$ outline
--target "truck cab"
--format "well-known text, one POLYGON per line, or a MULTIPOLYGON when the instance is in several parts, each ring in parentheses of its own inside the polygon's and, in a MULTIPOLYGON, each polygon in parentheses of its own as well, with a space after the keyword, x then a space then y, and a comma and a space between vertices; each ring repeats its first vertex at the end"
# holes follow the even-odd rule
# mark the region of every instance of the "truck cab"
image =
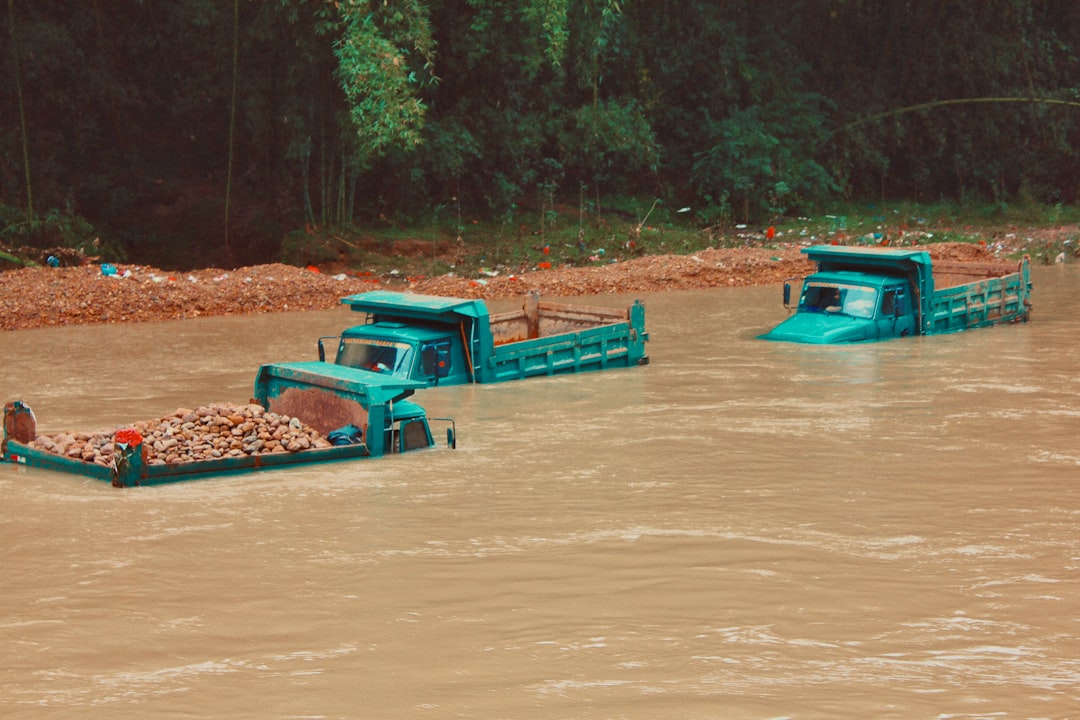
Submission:
MULTIPOLYGON (((918 333, 910 284, 903 278, 848 271, 835 271, 812 274, 803 281, 801 294, 794 314, 762 337, 766 339, 821 344, 884 340, 918 333)), ((791 286, 785 283, 785 306, 790 308, 791 286)))
MULTIPOLYGON (((383 321, 376 324, 355 326, 344 331, 338 339, 334 364, 366 370, 402 379, 417 380, 431 386, 442 383, 457 384, 470 382, 461 341, 443 329, 383 321)), ((321 355, 326 352, 320 347, 321 355)))
MULTIPOLYGON (((434 447, 435 443, 425 410, 417 404, 407 400, 397 402, 393 405, 392 422, 386 429, 385 446, 389 453, 402 453, 414 450, 434 447)), ((448 433, 448 444, 453 446, 455 442, 453 433, 448 433)))
POLYGON ((340 336, 319 338, 318 358, 341 366, 363 370, 403 381, 414 381, 428 387, 473 382, 474 363, 485 348, 491 345, 487 308, 481 300, 451 298, 385 291, 371 291, 341 299, 351 310, 366 315, 366 322, 347 328, 340 336))
POLYGON ((456 446, 453 421, 447 418, 429 418, 422 407, 409 399, 423 383, 319 361, 268 364, 261 366, 256 377, 253 400, 267 410, 282 415, 299 418, 328 438, 346 429, 354 430, 372 457, 435 447, 430 420, 448 421, 447 444, 456 446))

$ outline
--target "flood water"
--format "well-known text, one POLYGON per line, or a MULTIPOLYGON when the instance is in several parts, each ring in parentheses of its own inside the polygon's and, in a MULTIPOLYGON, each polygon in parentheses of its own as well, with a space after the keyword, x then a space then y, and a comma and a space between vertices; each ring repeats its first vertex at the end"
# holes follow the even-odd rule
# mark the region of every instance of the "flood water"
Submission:
MULTIPOLYGON (((1030 324, 853 347, 806 347, 755 340, 784 315, 778 287, 646 294, 650 365, 627 370, 428 391, 416 396, 432 415, 456 418, 460 448, 128 490, 61 474, 0 464, 0 717, 385 718, 563 719, 1065 718, 1080 708, 1080 276, 1079 266, 1034 268, 1035 310, 1030 324)), ((342 311, 0 333, 0 400, 23 399, 35 409, 40 432, 106 428, 213 401, 245 402, 259 362, 312 359, 316 340, 354 319, 342 311)), ((602 297, 582 301, 621 306, 633 297, 602 297)))

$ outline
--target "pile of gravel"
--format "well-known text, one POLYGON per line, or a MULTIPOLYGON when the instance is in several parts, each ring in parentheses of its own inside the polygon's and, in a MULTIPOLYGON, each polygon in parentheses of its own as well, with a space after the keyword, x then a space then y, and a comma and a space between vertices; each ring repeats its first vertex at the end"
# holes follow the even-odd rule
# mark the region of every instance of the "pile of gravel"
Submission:
POLYGON ((146 421, 112 431, 63 433, 51 435, 38 435, 29 446, 54 454, 106 466, 112 466, 117 443, 141 440, 146 450, 146 461, 153 465, 183 463, 253 455, 304 451, 310 449, 331 447, 331 443, 318 432, 295 418, 266 411, 257 404, 241 406, 223 403, 204 406, 194 410, 182 409, 158 420, 146 421))

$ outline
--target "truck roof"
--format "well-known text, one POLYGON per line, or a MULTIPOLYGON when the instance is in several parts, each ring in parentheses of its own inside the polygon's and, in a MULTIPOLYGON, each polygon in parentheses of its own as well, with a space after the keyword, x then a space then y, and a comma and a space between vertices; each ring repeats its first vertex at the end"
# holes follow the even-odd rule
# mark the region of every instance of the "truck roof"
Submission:
POLYGON ((888 273, 916 273, 921 277, 930 277, 931 265, 931 255, 923 250, 868 247, 855 247, 824 245, 803 248, 802 252, 818 265, 819 271, 824 272, 845 270, 871 272, 875 270, 888 273))
POLYGON ((428 327, 427 326, 389 321, 378 325, 366 324, 359 324, 348 328, 342 331, 341 337, 350 339, 365 338, 374 338, 380 340, 396 339, 407 343, 433 341, 445 338, 452 329, 444 326, 428 327))
POLYGON ((920 261, 924 258, 928 259, 929 255, 925 250, 871 247, 857 247, 826 245, 820 245, 803 248, 802 253, 807 254, 811 259, 843 257, 865 259, 911 260, 920 261))
POLYGON ((349 306, 353 311, 362 312, 389 317, 403 317, 417 319, 445 321, 452 317, 463 317, 476 319, 489 316, 487 308, 482 300, 447 297, 379 290, 367 292, 344 297, 341 302, 349 306))
POLYGON ((812 279, 808 278, 806 282, 811 285, 815 284, 838 285, 850 284, 863 286, 880 288, 887 285, 900 283, 904 280, 896 276, 881 274, 870 274, 861 271, 845 270, 838 270, 834 271, 820 271, 813 274, 812 279))

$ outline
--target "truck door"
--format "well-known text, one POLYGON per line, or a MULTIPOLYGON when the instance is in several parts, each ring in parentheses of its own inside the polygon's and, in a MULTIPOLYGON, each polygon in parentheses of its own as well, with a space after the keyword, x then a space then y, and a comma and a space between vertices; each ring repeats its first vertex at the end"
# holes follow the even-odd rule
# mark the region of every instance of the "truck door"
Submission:
POLYGON ((881 306, 878 316, 879 339, 885 339, 895 337, 903 337, 915 333, 914 318, 911 305, 910 296, 905 286, 892 286, 883 289, 881 306))
POLYGON ((406 452, 417 449, 429 448, 434 444, 427 421, 420 419, 414 419, 401 422, 399 438, 400 445, 397 449, 398 452, 406 452))
POLYGON ((451 342, 447 339, 424 343, 421 347, 421 372, 425 379, 437 385, 439 379, 447 377, 451 370, 451 342))

